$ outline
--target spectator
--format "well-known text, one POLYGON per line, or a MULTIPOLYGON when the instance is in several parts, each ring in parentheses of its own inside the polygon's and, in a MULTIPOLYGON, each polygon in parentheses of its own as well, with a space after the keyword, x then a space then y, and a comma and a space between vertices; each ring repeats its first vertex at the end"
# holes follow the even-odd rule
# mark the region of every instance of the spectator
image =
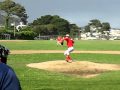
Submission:
POLYGON ((12 68, 7 65, 6 66, 7 58, 7 57, 9 53, 7 53, 8 51, 8 49, 5 49, 5 47, 1 45, 0 46, 0 90, 21 90, 21 87, 18 79, 15 73, 12 68))

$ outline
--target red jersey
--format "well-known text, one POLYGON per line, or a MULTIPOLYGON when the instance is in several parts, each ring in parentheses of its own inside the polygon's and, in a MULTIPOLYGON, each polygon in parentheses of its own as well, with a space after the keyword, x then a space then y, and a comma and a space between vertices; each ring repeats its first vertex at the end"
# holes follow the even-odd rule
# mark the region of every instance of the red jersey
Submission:
POLYGON ((66 40, 67 44, 68 47, 72 47, 74 43, 73 39, 68 37, 65 37, 64 40, 66 40))

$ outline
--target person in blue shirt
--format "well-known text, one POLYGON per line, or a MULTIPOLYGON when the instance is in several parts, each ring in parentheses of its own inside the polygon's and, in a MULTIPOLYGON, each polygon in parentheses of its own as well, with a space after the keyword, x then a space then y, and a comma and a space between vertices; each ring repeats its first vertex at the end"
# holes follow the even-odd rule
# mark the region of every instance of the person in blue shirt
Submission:
POLYGON ((7 57, 9 53, 8 51, 10 50, 6 51, 8 50, 2 47, 5 47, 0 45, 0 90, 21 90, 20 82, 19 81, 14 71, 11 67, 6 64, 7 60, 7 57))

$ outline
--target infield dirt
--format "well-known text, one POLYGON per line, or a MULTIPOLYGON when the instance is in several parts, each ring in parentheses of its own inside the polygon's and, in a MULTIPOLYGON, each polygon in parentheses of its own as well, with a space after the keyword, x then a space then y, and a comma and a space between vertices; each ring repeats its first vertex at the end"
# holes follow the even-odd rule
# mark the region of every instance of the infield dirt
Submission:
POLYGON ((85 61, 74 61, 71 63, 69 63, 64 60, 59 60, 55 61, 50 61, 46 62, 36 63, 27 64, 28 68, 29 67, 40 69, 47 70, 49 71, 62 73, 74 75, 78 77, 78 76, 86 78, 89 78, 94 77, 100 74, 108 71, 119 70, 120 70, 120 65, 112 64, 103 64, 91 62, 85 61))

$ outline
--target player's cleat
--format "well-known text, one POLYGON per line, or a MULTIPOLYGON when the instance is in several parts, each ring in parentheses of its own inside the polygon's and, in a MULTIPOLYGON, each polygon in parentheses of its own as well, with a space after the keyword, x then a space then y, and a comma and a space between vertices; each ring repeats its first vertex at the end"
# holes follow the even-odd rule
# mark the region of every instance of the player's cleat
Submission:
POLYGON ((69 63, 72 63, 72 60, 68 60, 69 63))
POLYGON ((66 59, 66 63, 67 62, 71 63, 73 61, 69 59, 66 59))
POLYGON ((66 61, 71 63, 72 61, 71 57, 69 56, 70 55, 66 56, 66 61))

